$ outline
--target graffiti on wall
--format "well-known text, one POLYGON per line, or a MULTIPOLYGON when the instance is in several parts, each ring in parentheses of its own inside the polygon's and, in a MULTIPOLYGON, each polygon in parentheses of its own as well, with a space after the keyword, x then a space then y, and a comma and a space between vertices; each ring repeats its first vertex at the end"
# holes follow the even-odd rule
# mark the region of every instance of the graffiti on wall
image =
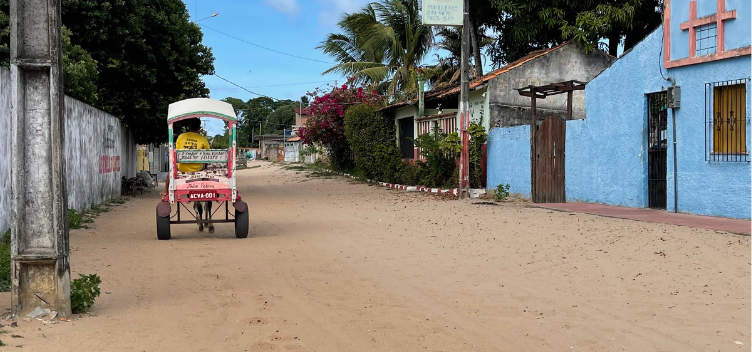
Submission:
POLYGON ((114 172, 121 172, 120 161, 120 156, 99 156, 99 174, 102 174, 114 172))
POLYGON ((106 131, 103 138, 103 145, 105 149, 111 149, 115 148, 116 144, 116 140, 114 137, 115 129, 113 125, 109 125, 107 126, 106 127, 106 131))

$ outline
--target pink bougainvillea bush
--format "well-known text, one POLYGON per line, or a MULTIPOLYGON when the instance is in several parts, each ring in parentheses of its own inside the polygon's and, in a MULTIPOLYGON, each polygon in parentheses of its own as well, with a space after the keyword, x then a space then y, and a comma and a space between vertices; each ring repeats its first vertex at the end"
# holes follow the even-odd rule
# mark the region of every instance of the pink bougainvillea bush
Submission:
POLYGON ((329 149, 330 160, 335 168, 343 169, 352 166, 351 154, 344 130, 344 117, 346 112, 350 107, 361 104, 373 106, 379 106, 384 103, 384 98, 375 91, 359 87, 351 87, 346 84, 339 87, 334 87, 328 92, 318 88, 307 94, 312 97, 309 109, 311 115, 304 127, 298 132, 305 144, 314 145, 321 145, 329 149))

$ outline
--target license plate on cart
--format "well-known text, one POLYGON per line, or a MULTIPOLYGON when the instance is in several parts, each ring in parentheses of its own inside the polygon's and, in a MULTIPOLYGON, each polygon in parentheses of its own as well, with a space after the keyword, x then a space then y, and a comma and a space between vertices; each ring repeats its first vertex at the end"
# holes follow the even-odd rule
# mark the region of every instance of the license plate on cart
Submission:
POLYGON ((193 193, 189 193, 189 199, 195 200, 199 200, 214 199, 217 197, 216 193, 212 192, 195 192, 193 193))

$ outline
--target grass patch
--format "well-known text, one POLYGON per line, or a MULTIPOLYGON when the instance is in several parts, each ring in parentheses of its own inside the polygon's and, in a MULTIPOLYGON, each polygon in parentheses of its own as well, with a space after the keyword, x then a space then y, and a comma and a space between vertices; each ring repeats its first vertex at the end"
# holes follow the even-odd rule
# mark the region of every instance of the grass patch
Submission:
POLYGON ((98 214, 111 211, 110 210, 110 208, 103 204, 106 204, 104 203, 100 204, 96 204, 92 205, 90 210, 89 212, 94 214, 98 214))
POLYGON ((69 209, 68 212, 68 224, 70 229, 80 229, 84 227, 83 222, 84 224, 84 219, 82 215, 77 212, 73 209, 69 209))
POLYGON ((119 198, 115 198, 110 200, 109 202, 113 204, 121 205, 126 203, 128 199, 129 198, 120 197, 119 198))
POLYGON ((68 209, 69 227, 71 229, 77 229, 88 228, 86 225, 94 222, 94 218, 98 217, 102 213, 108 212, 115 206, 119 206, 126 203, 129 199, 126 197, 120 197, 111 199, 100 204, 93 204, 89 210, 80 213, 73 209, 68 209))

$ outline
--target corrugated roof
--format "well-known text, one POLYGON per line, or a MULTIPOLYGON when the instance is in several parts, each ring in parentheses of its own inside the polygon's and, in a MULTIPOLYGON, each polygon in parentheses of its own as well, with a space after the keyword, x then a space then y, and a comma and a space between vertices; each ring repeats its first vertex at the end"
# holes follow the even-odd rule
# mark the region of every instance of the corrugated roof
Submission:
MULTIPOLYGON (((550 53, 572 43, 571 40, 558 46, 547 49, 536 50, 521 58, 500 68, 475 79, 470 82, 470 91, 485 83, 515 68, 519 67, 528 62, 550 53)), ((424 93, 425 100, 434 99, 442 99, 451 96, 460 94, 461 88, 461 84, 456 84, 449 87, 424 93)), ((408 100, 390 105, 382 109, 382 110, 410 105, 417 104, 418 100, 416 97, 408 100)))

